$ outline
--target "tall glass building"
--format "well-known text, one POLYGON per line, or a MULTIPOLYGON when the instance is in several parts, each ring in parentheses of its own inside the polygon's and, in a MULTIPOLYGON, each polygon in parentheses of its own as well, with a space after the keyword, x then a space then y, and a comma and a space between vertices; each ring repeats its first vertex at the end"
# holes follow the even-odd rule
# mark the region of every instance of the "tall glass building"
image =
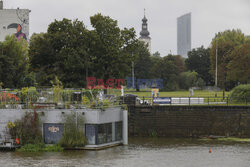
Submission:
POLYGON ((177 54, 182 56, 186 58, 188 57, 188 52, 191 51, 191 13, 190 13, 183 15, 177 18, 177 54))

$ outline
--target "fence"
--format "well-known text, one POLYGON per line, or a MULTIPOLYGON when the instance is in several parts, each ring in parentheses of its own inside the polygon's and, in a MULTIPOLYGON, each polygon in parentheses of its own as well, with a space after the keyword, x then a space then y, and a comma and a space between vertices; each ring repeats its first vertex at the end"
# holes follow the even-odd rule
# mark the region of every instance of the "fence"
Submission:
POLYGON ((0 90, 0 108, 5 109, 14 109, 18 108, 22 109, 35 108, 84 108, 88 107, 93 108, 98 108, 102 107, 115 106, 119 105, 119 99, 112 95, 103 95, 103 97, 100 97, 99 93, 96 89, 92 91, 83 89, 55 89, 51 88, 47 89, 36 89, 34 88, 30 89, 26 89, 18 90, 0 90))
MULTIPOLYGON (((164 100, 161 100, 162 103, 158 103, 156 97, 156 100, 151 97, 146 97, 142 96, 137 98, 137 104, 152 105, 158 105, 156 104, 165 105, 216 105, 233 106, 231 105, 238 106, 236 105, 242 106, 242 105, 246 106, 250 105, 250 97, 241 98, 240 100, 237 100, 237 98, 227 97, 165 97, 165 99, 166 98, 170 98, 166 100, 166 103, 164 103, 164 100)), ((164 98, 162 97, 159 98, 164 98)))

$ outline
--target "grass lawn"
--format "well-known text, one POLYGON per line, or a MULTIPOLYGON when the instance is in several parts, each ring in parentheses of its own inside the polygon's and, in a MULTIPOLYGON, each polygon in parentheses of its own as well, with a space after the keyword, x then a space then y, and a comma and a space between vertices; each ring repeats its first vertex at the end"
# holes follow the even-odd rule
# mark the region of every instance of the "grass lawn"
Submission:
MULTIPOLYGON (((216 92, 199 90, 195 90, 194 93, 195 94, 191 97, 209 97, 214 98, 216 93, 217 93, 217 97, 223 97, 223 91, 216 92)), ((189 91, 171 91, 167 92, 159 92, 159 96, 162 97, 189 97, 189 91)), ((151 92, 127 92, 125 91, 126 94, 135 94, 139 97, 150 97, 152 96, 151 92)), ((229 93, 230 92, 225 92, 225 97, 227 97, 229 93)))

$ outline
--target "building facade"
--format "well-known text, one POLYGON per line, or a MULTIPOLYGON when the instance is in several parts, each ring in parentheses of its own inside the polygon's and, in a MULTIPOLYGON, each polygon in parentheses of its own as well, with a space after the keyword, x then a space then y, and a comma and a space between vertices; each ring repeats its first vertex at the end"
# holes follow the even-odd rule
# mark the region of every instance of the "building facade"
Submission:
POLYGON ((144 13, 144 18, 142 20, 142 31, 141 29, 139 40, 144 42, 148 49, 151 54, 151 38, 149 36, 150 34, 148 30, 148 26, 147 21, 148 21, 144 13))
POLYGON ((186 58, 188 57, 188 52, 191 51, 191 13, 190 13, 183 15, 177 18, 177 54, 182 56, 186 58))
POLYGON ((0 41, 4 41, 6 36, 14 34, 16 38, 20 39, 21 37, 27 40, 29 40, 29 13, 32 12, 28 9, 18 9, 20 8, 14 9, 4 9, 3 1, 0 1, 0 41))

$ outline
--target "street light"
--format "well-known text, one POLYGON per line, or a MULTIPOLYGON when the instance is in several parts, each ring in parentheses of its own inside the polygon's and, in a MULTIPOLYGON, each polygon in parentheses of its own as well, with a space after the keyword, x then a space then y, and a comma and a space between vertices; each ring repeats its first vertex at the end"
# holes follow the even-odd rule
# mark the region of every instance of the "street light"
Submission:
MULTIPOLYGON (((133 90, 134 88, 134 61, 132 61, 132 80, 133 90)), ((132 52, 132 59, 134 57, 132 52)))
POLYGON ((217 60, 218 54, 217 55, 218 50, 218 46, 217 42, 218 44, 217 40, 217 36, 216 38, 216 66, 215 79, 215 87, 217 87, 217 85, 218 79, 217 81, 218 74, 218 70, 217 67, 218 69, 218 64, 217 60))

